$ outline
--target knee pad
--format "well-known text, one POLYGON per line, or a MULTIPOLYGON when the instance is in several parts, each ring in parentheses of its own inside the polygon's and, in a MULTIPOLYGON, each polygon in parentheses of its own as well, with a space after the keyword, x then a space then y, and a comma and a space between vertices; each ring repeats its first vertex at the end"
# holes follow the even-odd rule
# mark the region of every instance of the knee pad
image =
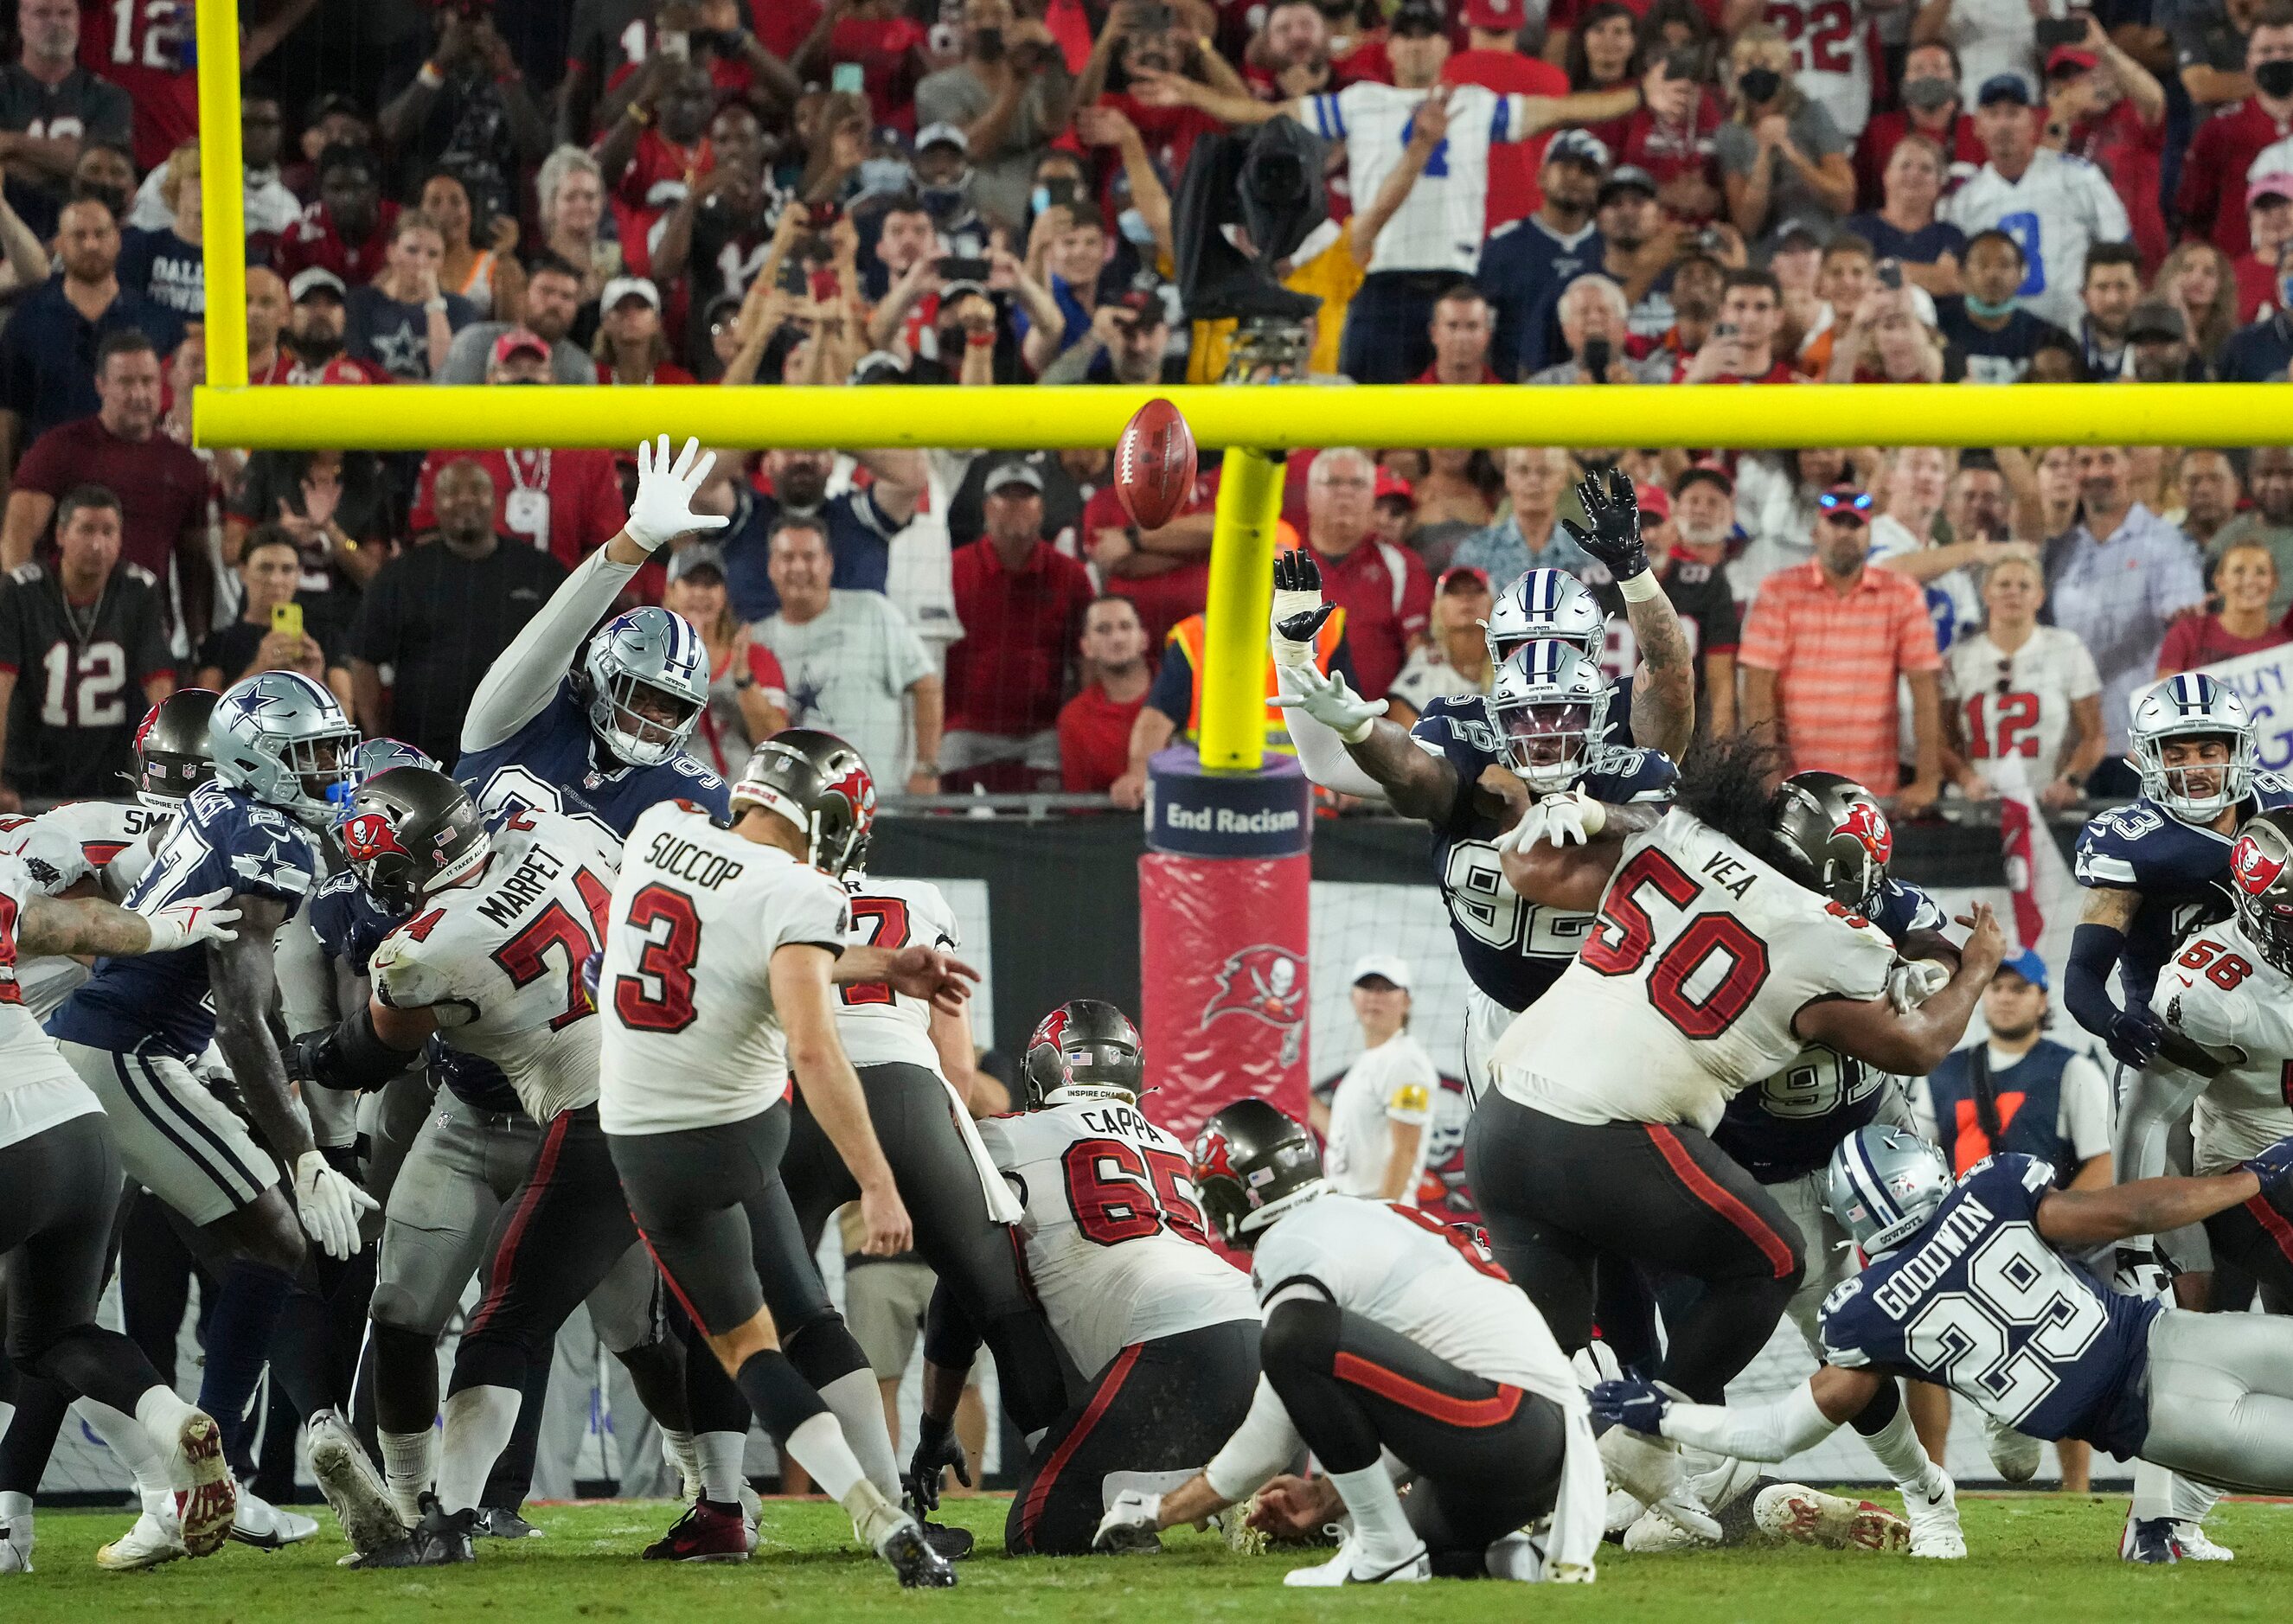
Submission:
POLYGON ((1272 1380, 1291 1373, 1330 1374, 1333 1369, 1342 1316, 1335 1304, 1295 1297, 1276 1306, 1267 1319, 1259 1341, 1261 1369, 1272 1380))
POLYGON ((854 1372, 871 1369, 867 1358, 839 1314, 831 1308, 781 1332, 782 1344, 790 1362, 815 1390, 854 1372))
POLYGON ((386 1331, 419 1338, 433 1345, 442 1334, 453 1309, 458 1305, 458 1289, 452 1302, 445 1302, 443 1289, 396 1279, 383 1279, 377 1281, 369 1301, 369 1314, 379 1336, 386 1331))

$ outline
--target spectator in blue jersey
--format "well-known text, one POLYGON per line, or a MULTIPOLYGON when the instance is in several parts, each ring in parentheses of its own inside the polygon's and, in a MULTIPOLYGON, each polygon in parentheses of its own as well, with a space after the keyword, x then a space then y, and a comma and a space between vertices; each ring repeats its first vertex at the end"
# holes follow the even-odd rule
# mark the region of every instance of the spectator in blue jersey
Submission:
POLYGON ((2024 381, 2038 351, 2051 343, 2077 346, 2065 332, 2024 308, 2015 295, 2028 271, 2022 245, 2005 231, 1994 229, 1979 231, 1967 239, 1961 271, 1963 295, 1936 299, 1937 329, 1965 358, 1968 382, 1992 384, 2024 381))
POLYGON ((1557 133, 1547 146, 1538 179, 1544 198, 1534 214, 1499 228, 1484 245, 1479 279, 1497 320, 1493 360, 1497 371, 1510 377, 1526 377, 1546 364, 1549 319, 1545 311, 1576 277, 1601 263, 1607 247, 1593 217, 1594 205, 1611 158, 1605 146, 1588 131, 1571 128, 1557 133))
POLYGON ((197 141, 187 141, 177 147, 162 170, 159 195, 171 214, 168 224, 150 229, 128 229, 124 234, 117 274, 123 287, 176 312, 186 322, 204 319, 204 254, 199 182, 200 154, 197 141))
POLYGON ((1846 228, 1870 243, 1879 260, 1893 259, 1901 266, 1904 280, 1938 297, 1961 292, 1960 269, 1967 241, 1960 228, 1937 217, 1947 174, 1947 162, 1941 147, 1930 136, 1915 133, 1903 135, 1888 158, 1882 180, 1884 202, 1877 211, 1854 215, 1846 228))
POLYGON ((84 198, 63 209, 56 243, 62 272, 39 287, 18 304, 0 338, 0 412, 4 412, 10 456, 60 423, 93 416, 100 410, 92 362, 101 340, 111 332, 132 327, 145 333, 160 354, 172 354, 182 339, 182 318, 122 286, 116 274, 122 242, 112 210, 101 201, 84 198))
POLYGON ((923 455, 915 451, 873 450, 851 453, 874 479, 831 497, 828 493, 837 454, 823 451, 775 450, 766 454, 762 467, 773 494, 758 496, 723 538, 727 586, 734 611, 744 622, 762 622, 778 610, 781 600, 769 575, 769 538, 783 518, 816 518, 823 529, 833 561, 833 588, 882 593, 887 582, 890 541, 913 520, 928 476, 923 455))

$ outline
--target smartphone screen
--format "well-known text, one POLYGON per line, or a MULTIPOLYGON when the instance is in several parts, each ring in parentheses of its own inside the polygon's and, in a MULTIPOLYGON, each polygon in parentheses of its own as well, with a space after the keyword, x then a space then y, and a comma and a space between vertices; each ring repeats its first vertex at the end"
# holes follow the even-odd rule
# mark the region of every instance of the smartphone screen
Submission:
POLYGON ((831 88, 835 94, 862 94, 864 89, 864 71, 862 64, 852 62, 838 62, 831 68, 831 88))

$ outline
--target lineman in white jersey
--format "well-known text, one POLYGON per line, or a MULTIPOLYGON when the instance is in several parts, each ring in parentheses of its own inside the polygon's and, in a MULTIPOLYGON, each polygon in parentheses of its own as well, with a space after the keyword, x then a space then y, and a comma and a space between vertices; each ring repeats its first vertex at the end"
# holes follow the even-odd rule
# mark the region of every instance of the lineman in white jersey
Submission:
MULTIPOLYGON (((677 1344, 654 1336, 653 1273, 639 1246, 596 1120, 598 1026, 580 977, 596 945, 614 872, 611 836, 583 820, 537 809, 514 815, 490 835, 466 791, 441 771, 410 765, 380 773, 355 789, 341 833, 347 857, 370 894, 409 917, 375 948, 369 960, 372 998, 323 1038, 303 1046, 303 1069, 324 1087, 378 1087, 404 1071, 435 1032, 453 1046, 496 1063, 542 1131, 541 1150, 498 1226, 485 1293, 458 1345, 446 1400, 434 1494, 417 1495, 423 1518, 410 1534, 361 1551, 363 1567, 430 1565, 472 1560, 471 1540, 486 1479, 515 1428, 530 1371, 552 1360, 556 1333, 573 1309, 609 1278, 619 1283, 615 1312, 600 1317, 600 1336, 618 1352, 659 1341, 663 1357, 628 1362, 641 1397, 667 1434, 689 1433, 677 1344)), ((386 1446, 393 1463, 425 1454, 386 1446)))
MULTIPOLYGON (((1073 1403, 1037 1438, 1007 1515, 1006 1545, 1010 1555, 1079 1555, 1090 1550, 1104 1512, 1123 1489, 1158 1480, 1172 1485, 1195 1473, 1244 1418, 1258 1370, 1259 1320, 1244 1276, 1211 1251, 1182 1145, 1140 1113, 1144 1054, 1138 1030, 1118 1008, 1098 999, 1074 999, 1049 1014, 1031 1036, 1022 1071, 1025 1111, 982 1125, 990 1152, 1022 1202, 1027 1278, 1085 1386, 1073 1403)), ((976 1341, 960 1303, 944 1288, 934 1302, 927 1347, 926 1418, 948 1426, 976 1341)), ((910 1483, 927 1499, 936 1493, 937 1464, 922 1454, 910 1483)))
MULTIPOLYGON (((0 857, 0 1274, 4 1274, 8 1362, 56 1397, 45 1430, 51 1439, 65 1392, 80 1394, 107 1437, 122 1441, 122 1457, 164 1485, 176 1555, 210 1555, 233 1529, 236 1493, 215 1421, 174 1394, 132 1341, 95 1323, 121 1186, 120 1152, 101 1105, 25 1007, 16 977, 19 960, 71 954, 124 956, 166 952, 233 938, 237 914, 223 890, 132 913, 101 899, 61 900, 50 889, 80 857, 77 844, 55 828, 28 829, 24 854, 0 857)), ((29 1571, 34 1536, 32 1495, 46 1463, 45 1447, 33 1458, 11 1463, 28 1474, 21 1483, 0 1477, 0 1575, 29 1571)))
POLYGON ((2086 251, 2095 242, 2128 240, 2130 220, 2108 176, 2088 160, 2037 145, 2039 118, 2030 105, 2030 90, 2019 74, 1999 74, 1981 86, 1975 123, 1990 160, 1943 202, 1941 217, 1971 238, 1982 230, 2001 230, 2021 246, 2026 270, 2016 297, 2032 313, 2075 333, 2083 316, 2081 282, 2086 251))
MULTIPOLYGON (((1735 1093, 1775 1073, 1811 1041, 1899 1075, 1923 1075, 1955 1045, 2004 947, 1987 909, 1976 908, 1957 971, 1916 1011, 1900 1012, 1887 995, 1895 949, 1884 933, 1827 893, 1880 860, 1868 798, 1843 800, 1838 827, 1784 836, 1797 804, 1765 790, 1773 753, 1754 740, 1699 747, 1670 812, 1604 806, 1573 794, 1540 802, 1511 834, 1503 858, 1514 888, 1537 902, 1600 910, 1595 932, 1546 1000, 1507 1031, 1496 1052, 1497 1092, 1483 1099, 1467 1135, 1467 1167, 1499 1257, 1573 1353, 1590 1339, 1595 1257, 1619 1255, 1704 1283, 1696 1304, 1671 1320, 1657 1377, 1701 1402, 1714 1402, 1765 1344, 1804 1273, 1804 1240, 1770 1193, 1707 1137, 1735 1093)), ((1908 1416, 1901 1411, 1870 1440, 1884 1459, 1908 1460, 1908 1416)))
MULTIPOLYGON (((857 1186, 870 1255, 906 1251, 914 1232, 871 1126, 861 1084, 838 1038, 831 969, 855 959, 868 975, 920 996, 960 998, 952 963, 928 948, 847 949, 850 901, 835 879, 872 822, 874 784, 849 747, 806 749, 782 738, 760 745, 732 791, 729 828, 692 802, 660 803, 639 816, 624 851, 596 997, 604 1014, 603 1122, 629 1208, 670 1287, 785 1458, 795 1460, 852 1515, 856 1533, 895 1567, 903 1586, 952 1586, 956 1574, 894 1500, 899 1491, 878 1391, 863 1354, 822 1292, 778 1170, 789 1134, 791 1072, 857 1186), (831 1384, 866 1406, 847 1424, 824 1401, 831 1384), (863 1467, 858 1448, 883 1457, 863 1467), (850 764, 831 780, 824 764, 850 764)), ((739 1506, 704 1502, 692 1513, 694 1532, 736 1560, 739 1506), (729 1539, 712 1532, 730 1517, 729 1539)))
POLYGON ((1569 1363, 1539 1316, 1473 1238, 1416 1210, 1329 1192, 1309 1132, 1264 1101, 1246 1098, 1212 1115, 1193 1149, 1193 1177, 1211 1220, 1228 1244, 1252 1251, 1252 1284, 1262 1313, 1262 1375, 1246 1419, 1201 1474, 1167 1493, 1127 1490, 1111 1507, 1098 1534, 1103 1548, 1127 1548, 1155 1530, 1202 1518, 1252 1494, 1309 1448, 1326 1475, 1314 1485, 1284 1479, 1260 1508, 1284 1528, 1317 1527, 1343 1509, 1352 1523, 1333 1561, 1287 1574, 1288 1585, 1323 1586, 1480 1575, 1589 1582, 1602 1530, 1603 1473, 1585 1402, 1569 1363), (1415 1481, 1405 1505, 1381 1458, 1388 1451, 1415 1481), (1552 1523, 1542 1542, 1519 1531, 1549 1514, 1552 1523))

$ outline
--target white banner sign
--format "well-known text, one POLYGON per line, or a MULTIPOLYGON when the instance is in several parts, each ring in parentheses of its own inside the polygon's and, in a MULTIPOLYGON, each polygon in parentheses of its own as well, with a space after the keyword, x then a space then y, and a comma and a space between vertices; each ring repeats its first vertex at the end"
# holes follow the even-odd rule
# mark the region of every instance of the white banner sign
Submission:
POLYGON ((2293 643, 2205 666, 2200 669, 2230 686, 2241 699, 2256 727, 2260 767, 2279 773, 2293 768, 2293 643))

